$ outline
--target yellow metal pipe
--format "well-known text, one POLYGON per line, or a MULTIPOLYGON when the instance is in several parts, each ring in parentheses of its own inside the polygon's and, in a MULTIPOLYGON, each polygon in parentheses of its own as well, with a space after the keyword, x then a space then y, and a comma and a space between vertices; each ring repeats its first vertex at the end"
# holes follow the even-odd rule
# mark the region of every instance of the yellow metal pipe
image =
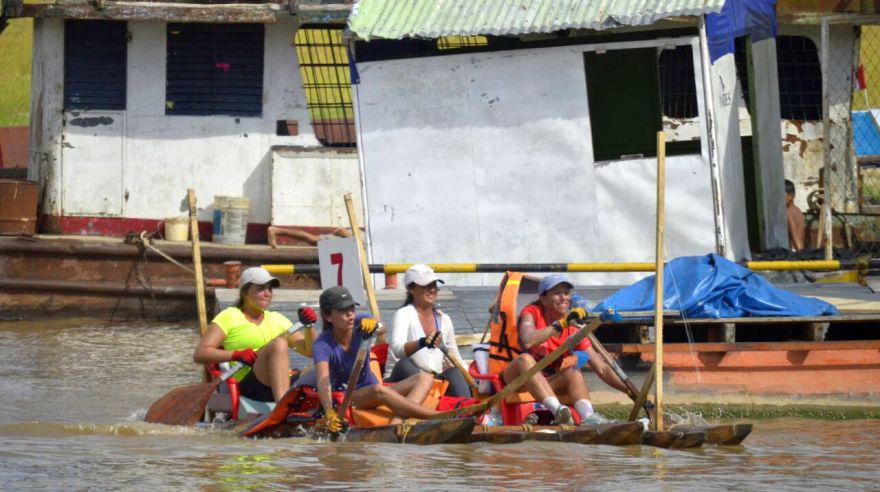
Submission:
MULTIPOLYGON (((628 262, 610 263, 570 263, 548 264, 545 271, 552 272, 651 272, 655 271, 655 264, 646 262, 628 262)), ((840 260, 812 260, 810 261, 756 261, 746 262, 744 266, 752 270, 769 270, 776 271, 799 270, 838 270, 842 269, 840 260)), ((487 264, 465 263, 434 263, 429 265, 438 273, 477 273, 502 272, 506 269, 534 272, 539 265, 534 265, 530 268, 523 264, 487 264)), ((297 273, 316 273, 317 265, 303 265, 297 271, 297 265, 287 264, 269 264, 261 266, 274 275, 291 275, 297 273)), ((403 273, 413 264, 409 263, 389 263, 382 265, 370 265, 371 273, 399 274, 403 273)))
POLYGON ((267 270, 270 274, 275 275, 293 275, 295 272, 295 265, 290 264, 284 265, 279 264, 277 265, 261 265, 261 267, 267 270))
POLYGON ((817 260, 813 261, 751 261, 746 263, 746 267, 752 270, 773 270, 777 271, 792 270, 835 270, 840 269, 840 261, 836 260, 817 260))
POLYGON ((655 266, 654 263, 649 263, 568 263, 566 271, 571 272, 644 272, 653 271, 655 266))

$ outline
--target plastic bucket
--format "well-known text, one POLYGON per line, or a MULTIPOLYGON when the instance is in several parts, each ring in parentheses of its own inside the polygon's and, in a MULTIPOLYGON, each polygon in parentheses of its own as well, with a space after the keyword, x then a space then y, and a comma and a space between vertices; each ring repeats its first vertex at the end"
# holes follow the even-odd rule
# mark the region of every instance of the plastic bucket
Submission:
POLYGON ((36 232, 37 214, 38 184, 35 182, 5 179, 0 179, 0 235, 34 234, 36 232))
MULTIPOLYGON (((485 374, 489 373, 489 344, 474 344, 472 347, 474 360, 480 373, 485 374)), ((482 380, 478 382, 478 389, 480 393, 490 393, 491 389, 491 381, 482 380)))
POLYGON ((189 219, 184 217, 174 217, 165 219, 164 223, 165 235, 165 239, 171 241, 187 241, 189 234, 189 219))
POLYGON ((250 206, 250 199, 242 197, 215 196, 214 205, 213 230, 213 242, 224 244, 245 244, 246 235, 250 206))

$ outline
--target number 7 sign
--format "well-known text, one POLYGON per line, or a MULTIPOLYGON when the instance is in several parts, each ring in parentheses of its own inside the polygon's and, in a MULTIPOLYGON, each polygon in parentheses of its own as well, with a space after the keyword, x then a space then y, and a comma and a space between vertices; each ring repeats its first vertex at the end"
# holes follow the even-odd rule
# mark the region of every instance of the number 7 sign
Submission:
POLYGON ((340 285, 347 287, 351 293, 355 301, 364 307, 366 303, 366 295, 363 284, 363 280, 355 237, 337 238, 318 241, 318 256, 322 289, 340 285))

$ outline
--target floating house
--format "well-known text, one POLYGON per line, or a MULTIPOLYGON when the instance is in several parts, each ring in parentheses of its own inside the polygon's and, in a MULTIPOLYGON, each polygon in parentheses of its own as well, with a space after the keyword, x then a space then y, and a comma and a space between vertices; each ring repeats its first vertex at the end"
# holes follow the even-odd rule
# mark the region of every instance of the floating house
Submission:
MULTIPOLYGON (((655 131, 664 131, 667 150, 667 253, 670 257, 715 251, 732 259, 748 258, 752 251, 787 245, 782 196, 784 176, 799 184, 798 203, 805 210, 808 192, 816 187, 823 158, 819 13, 842 7, 820 4, 808 13, 793 3, 698 0, 599 3, 530 1, 511 9, 509 2, 443 2, 422 10, 413 1, 305 2, 216 5, 208 4, 59 0, 53 3, 24 5, 18 14, 35 18, 29 178, 39 182, 42 232, 120 236, 129 231, 153 230, 166 218, 182 215, 183 189, 194 187, 200 196, 200 217, 208 238, 215 195, 250 198, 248 243, 264 243, 269 224, 323 232, 347 225, 340 195, 351 191, 364 208, 372 262, 473 262, 646 261, 653 257, 655 131), (329 31, 326 39, 296 41, 304 30, 319 28, 329 31)), ((857 30, 843 24, 832 26, 829 56, 846 67, 829 72, 834 126, 848 127, 857 30)), ((638 274, 590 275, 576 279, 583 283, 623 284, 638 274)), ((453 278, 454 282, 492 285, 497 275, 453 278)), ((845 161, 853 154, 845 145, 830 151, 845 161)), ((848 164, 835 171, 850 176, 859 171, 848 164)), ((858 12, 858 6, 846 5, 842 12, 858 12)))

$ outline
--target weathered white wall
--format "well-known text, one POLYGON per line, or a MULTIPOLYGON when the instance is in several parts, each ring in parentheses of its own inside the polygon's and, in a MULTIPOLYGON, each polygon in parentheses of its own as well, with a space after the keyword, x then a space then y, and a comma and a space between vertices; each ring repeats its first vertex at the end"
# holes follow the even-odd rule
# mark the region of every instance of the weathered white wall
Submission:
POLYGON ((41 182, 41 208, 44 212, 49 211, 60 210, 61 170, 60 164, 63 98, 63 20, 35 17, 33 29, 32 73, 31 84, 29 158, 28 179, 41 182))
POLYGON ((712 87, 716 134, 720 171, 721 204, 723 211, 724 222, 722 225, 726 242, 725 256, 730 259, 750 258, 750 254, 748 242, 741 143, 741 137, 739 131, 739 111, 737 101, 741 100, 741 89, 735 72, 734 54, 730 53, 716 60, 710 67, 712 87))
POLYGON ((311 148, 277 147, 272 152, 272 213, 271 224, 325 227, 351 227, 344 200, 345 193, 351 193, 359 225, 365 224, 363 213, 361 181, 357 153, 353 151, 342 151, 332 148, 311 148))
MULTIPOLYGON (((45 213, 72 215, 93 215, 95 211, 81 205, 95 200, 96 186, 69 186, 73 183, 88 183, 110 172, 120 174, 121 212, 105 211, 104 215, 158 219, 182 214, 181 207, 187 188, 196 188, 202 220, 210 220, 213 195, 247 196, 251 199, 250 222, 268 223, 270 219, 271 145, 319 146, 310 123, 293 41, 295 24, 266 24, 265 29, 265 48, 263 94, 263 113, 261 117, 208 116, 165 116, 166 27, 162 22, 129 22, 127 109, 116 117, 124 119, 120 161, 97 162, 89 158, 106 146, 106 139, 84 137, 104 130, 101 126, 86 128, 65 126, 65 150, 60 146, 63 90, 63 22, 45 19, 35 23, 34 101, 32 111, 34 125, 47 129, 39 134, 32 145, 41 150, 52 172, 60 175, 68 172, 83 176, 65 176, 63 193, 56 182, 50 185, 45 213), (276 120, 299 120, 300 136, 276 136, 276 120)), ((76 111, 77 115, 67 114, 65 118, 99 116, 98 112, 76 111)), ((40 164, 35 156, 34 169, 40 164)))
POLYGON ((788 248, 788 233, 785 209, 784 174, 782 152, 780 104, 775 37, 752 43, 752 61, 754 69, 754 98, 756 111, 755 124, 757 130, 753 136, 753 142, 757 149, 754 156, 760 176, 761 197, 762 203, 761 211, 764 226, 763 231, 762 246, 769 248, 778 247, 788 248))
MULTIPOLYGON (((820 171, 824 164, 823 128, 821 120, 782 120, 781 132, 782 136, 783 164, 785 177, 794 182, 796 189, 795 203, 801 210, 807 211, 807 195, 819 187, 820 171)), ((853 52, 858 46, 856 34, 850 25, 832 25, 829 32, 831 44, 830 58, 832 62, 829 74, 829 86, 838 109, 831 111, 834 118, 832 124, 833 134, 846 135, 846 128, 850 119, 849 112, 852 94, 853 52)), ((856 183, 855 162, 851 155, 847 157, 850 150, 847 146, 837 146, 833 151, 833 162, 849 162, 849 166, 839 166, 837 171, 842 174, 837 181, 852 186, 856 183)), ((804 36, 813 41, 818 51, 819 60, 822 61, 820 27, 816 25, 779 25, 779 35, 804 36)), ((856 196, 855 192, 851 190, 852 196, 856 196)))
MULTIPOLYGON (((650 261, 654 255, 654 174, 648 169, 655 160, 612 161, 597 167, 593 160, 582 46, 550 48, 435 57, 359 64, 358 114, 366 187, 373 262, 531 262, 650 261)), ((706 161, 700 156, 669 159, 668 228, 674 231, 667 244, 668 255, 703 254, 714 251, 711 190, 706 161)), ((636 275, 577 274, 575 280, 582 284, 627 283, 636 275)), ((458 285, 497 283, 499 275, 450 275, 445 278, 458 285)))

